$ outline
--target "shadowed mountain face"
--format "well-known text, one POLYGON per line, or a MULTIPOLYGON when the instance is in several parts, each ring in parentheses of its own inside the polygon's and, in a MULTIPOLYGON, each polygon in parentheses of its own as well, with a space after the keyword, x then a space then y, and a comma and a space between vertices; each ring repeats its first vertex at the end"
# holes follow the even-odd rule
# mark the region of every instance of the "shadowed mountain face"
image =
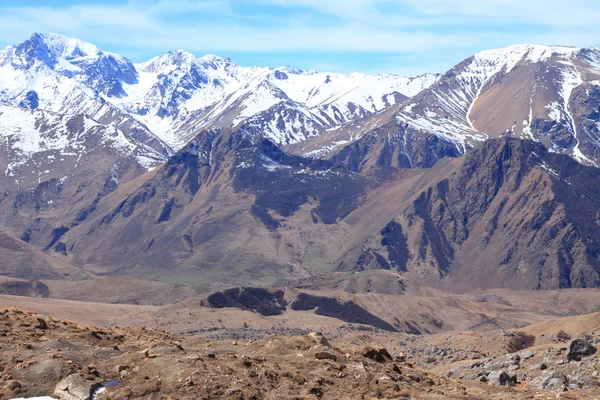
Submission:
POLYGON ((598 223, 598 186, 589 184, 600 179, 599 169, 584 166, 567 157, 547 152, 543 144, 510 139, 489 141, 466 157, 460 168, 416 195, 381 235, 381 246, 370 250, 386 254, 389 261, 402 257, 407 263, 398 268, 420 276, 422 281, 453 289, 504 287, 518 289, 539 289, 581 287, 597 287, 600 283, 599 243, 600 227, 598 223), (390 229, 394 230, 396 240, 389 240, 390 229))
MULTIPOLYGON (((298 264, 296 251, 284 236, 296 214, 306 215, 310 225, 325 225, 335 229, 335 224, 360 205, 366 192, 368 183, 365 178, 325 161, 319 161, 288 155, 268 140, 250 136, 242 131, 207 131, 198 136, 147 180, 136 188, 130 186, 125 190, 117 190, 99 204, 94 214, 79 226, 64 234, 63 239, 75 265, 93 266, 95 272, 101 274, 117 274, 197 284, 216 280, 240 282, 270 282, 302 276, 306 273, 298 264)), ((295 236, 307 228, 292 229, 295 236)))
POLYGON ((191 284, 204 291, 215 281, 230 284, 280 284, 291 281, 305 287, 307 280, 336 272, 347 274, 335 287, 362 287, 358 290, 400 290, 378 281, 402 278, 411 281, 455 290, 496 287, 535 289, 599 286, 598 243, 600 232, 597 221, 598 195, 595 183, 600 173, 594 167, 585 167, 566 156, 547 152, 542 144, 514 139, 490 140, 464 158, 443 161, 430 169, 411 170, 403 175, 388 169, 361 175, 327 161, 312 160, 286 154, 269 141, 242 131, 205 131, 146 180, 120 188, 100 200, 95 211, 78 225, 57 233, 65 256, 75 265, 98 275, 118 275, 191 284), (374 269, 387 270, 387 274, 375 274, 365 283, 354 277, 374 269))

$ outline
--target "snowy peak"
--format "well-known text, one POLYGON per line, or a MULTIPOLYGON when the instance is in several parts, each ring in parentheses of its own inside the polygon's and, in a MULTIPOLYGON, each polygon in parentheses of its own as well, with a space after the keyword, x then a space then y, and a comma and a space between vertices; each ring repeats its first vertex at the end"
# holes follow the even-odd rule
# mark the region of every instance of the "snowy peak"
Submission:
POLYGON ((12 52, 13 60, 12 58, 13 65, 25 68, 29 68, 33 67, 35 63, 42 63, 52 69, 57 68, 66 67, 60 62, 64 60, 75 60, 83 58, 98 58, 101 52, 97 47, 88 43, 79 40, 56 34, 41 34, 35 33, 26 41, 14 47, 9 48, 12 52))
POLYGON ((547 60, 552 57, 557 57, 566 58, 580 51, 581 48, 562 46, 554 46, 538 45, 524 44, 522 45, 517 45, 504 48, 487 50, 475 54, 474 58, 480 60, 485 60, 496 63, 503 63, 514 66, 518 61, 527 62, 542 62, 547 60))
POLYGON ((518 45, 500 49, 482 51, 465 60, 446 73, 439 81, 413 98, 404 105, 397 116, 397 124, 402 127, 403 137, 433 134, 449 143, 453 143, 461 154, 476 143, 492 137, 512 136, 543 142, 551 151, 570 154, 579 161, 589 164, 596 164, 598 150, 594 139, 599 134, 600 122, 593 108, 598 102, 600 92, 594 82, 600 80, 600 54, 597 49, 585 49, 573 47, 532 45, 518 45))
POLYGON ((433 84, 440 77, 433 74, 410 78, 397 75, 380 75, 321 73, 288 67, 273 68, 256 66, 246 67, 238 65, 229 58, 210 55, 199 57, 182 50, 164 53, 146 62, 134 64, 124 57, 104 51, 89 43, 56 34, 34 34, 29 40, 0 52, 0 102, 20 107, 72 114, 84 113, 105 124, 115 120, 115 115, 119 116, 119 127, 132 124, 151 131, 143 135, 151 142, 160 143, 150 137, 154 134, 177 150, 203 129, 231 127, 251 121, 270 127, 269 136, 279 143, 296 143, 359 118, 363 118, 393 105, 433 84))
POLYGON ((518 45, 500 49, 482 51, 464 60, 395 109, 389 108, 368 118, 332 131, 294 147, 294 151, 306 155, 322 157, 326 154, 337 161, 350 163, 356 169, 385 165, 403 167, 431 167, 440 157, 460 155, 473 148, 477 143, 493 138, 509 136, 542 142, 552 152, 567 154, 587 165, 600 165, 600 58, 600 51, 595 48, 582 48, 559 46, 518 45))
POLYGON ((69 78, 73 78, 90 88, 109 97, 120 97, 125 95, 122 84, 133 84, 137 82, 137 73, 132 63, 127 59, 119 55, 102 51, 96 46, 86 42, 57 34, 35 34, 20 45, 9 47, 0 52, 0 66, 9 66, 18 71, 28 72, 32 74, 44 73, 43 69, 47 69, 69 78))

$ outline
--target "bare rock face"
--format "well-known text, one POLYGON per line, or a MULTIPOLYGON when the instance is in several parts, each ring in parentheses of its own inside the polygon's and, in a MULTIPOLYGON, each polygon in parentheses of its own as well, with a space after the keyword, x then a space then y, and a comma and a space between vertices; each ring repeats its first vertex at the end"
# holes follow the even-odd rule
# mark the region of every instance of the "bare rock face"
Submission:
POLYGON ((576 339, 571 342, 568 355, 567 353, 567 361, 581 361, 585 357, 595 354, 597 350, 592 344, 587 341, 583 339, 576 339))
POLYGON ((537 389, 544 389, 553 391, 560 392, 564 391, 567 383, 567 379, 565 375, 558 371, 551 371, 549 370, 544 372, 541 376, 531 381, 530 385, 537 389))
POLYGON ((91 397, 94 390, 101 385, 96 381, 90 381, 78 374, 72 374, 62 381, 58 383, 53 394, 53 396, 61 400, 89 400, 91 397))

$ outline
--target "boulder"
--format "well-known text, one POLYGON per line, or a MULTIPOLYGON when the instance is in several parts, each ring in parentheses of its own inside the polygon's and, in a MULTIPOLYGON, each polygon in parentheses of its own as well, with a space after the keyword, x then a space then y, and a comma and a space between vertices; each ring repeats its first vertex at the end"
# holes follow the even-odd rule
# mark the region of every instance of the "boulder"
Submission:
POLYGON ((93 391, 100 386, 100 382, 87 380, 79 374, 72 374, 57 384, 54 391, 53 396, 60 400, 88 400, 91 398, 93 391))
POLYGON ((568 355, 567 353, 567 361, 581 361, 585 357, 595 354, 597 350, 592 344, 587 341, 583 339, 576 339, 571 342, 568 355))
POLYGON ((316 345, 321 346, 331 347, 330 343, 328 341, 322 333, 318 332, 312 332, 308 334, 308 336, 316 345))
POLYGON ((315 348, 314 352, 314 356, 316 359, 323 360, 327 359, 335 361, 337 360, 337 357, 333 350, 329 347, 323 346, 319 346, 315 348))
POLYGON ((553 391, 557 392, 561 392, 565 390, 567 384, 567 380, 566 376, 562 373, 558 371, 545 370, 540 376, 532 380, 530 384, 533 387, 537 389, 544 389, 553 391))
POLYGON ((491 371, 487 376, 487 382, 492 385, 502 386, 506 386, 510 385, 511 380, 511 376, 507 373, 504 371, 491 371))
POLYGON ((379 363, 392 362, 393 358, 385 348, 376 349, 372 348, 366 348, 363 352, 363 357, 368 358, 379 363))
POLYGON ((526 360, 534 357, 535 356, 535 352, 529 351, 524 351, 520 353, 520 358, 524 360, 526 360))

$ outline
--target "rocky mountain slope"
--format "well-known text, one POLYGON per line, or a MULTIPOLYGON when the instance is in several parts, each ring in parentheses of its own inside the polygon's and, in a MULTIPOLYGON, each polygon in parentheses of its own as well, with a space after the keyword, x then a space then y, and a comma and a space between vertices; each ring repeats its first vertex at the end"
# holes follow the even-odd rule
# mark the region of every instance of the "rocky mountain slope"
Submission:
MULTIPOLYGON (((250 398, 355 399, 369 398, 462 399, 521 399, 548 395, 552 392, 529 387, 511 388, 494 386, 480 382, 453 380, 413 367, 402 353, 390 353, 386 348, 338 344, 317 333, 284 337, 272 336, 245 343, 206 340, 202 338, 185 338, 145 328, 83 326, 73 322, 12 308, 0 310, 1 347, 3 376, 0 393, 5 398, 40 396, 62 399, 147 399, 170 396, 182 399, 213 398, 242 399, 250 398)), ((572 395, 593 395, 598 390, 587 388, 572 395)))
POLYGON ((596 182, 600 176, 597 168, 583 166, 569 157, 550 152, 540 143, 510 139, 489 141, 466 157, 459 168, 451 171, 446 177, 417 192, 404 208, 372 241, 362 254, 385 254, 387 261, 381 263, 381 258, 368 256, 369 263, 393 268, 417 276, 421 282, 440 282, 449 288, 458 289, 505 287, 521 289, 540 289, 574 287, 598 287, 600 267, 597 263, 598 236, 596 188, 588 182, 596 182))
POLYGON ((442 156, 459 156, 480 142, 494 137, 509 136, 540 141, 551 151, 568 154, 588 165, 595 165, 597 160, 597 148, 600 77, 600 49, 573 48, 554 46, 520 45, 502 49, 483 51, 463 61, 444 74, 437 82, 391 112, 378 113, 366 121, 332 132, 296 147, 297 153, 321 156, 328 153, 334 160, 344 160, 356 169, 379 165, 389 165, 401 167, 430 167, 442 156))
POLYGON ((30 110, 0 104, 0 167, 3 173, 0 177, 3 192, 0 198, 0 209, 4 229, 26 242, 30 242, 39 248, 47 250, 58 245, 57 251, 62 252, 66 251, 58 240, 62 234, 86 219, 101 198, 119 187, 147 172, 149 167, 165 161, 165 157, 153 149, 133 139, 116 127, 101 124, 82 114, 68 115, 39 110, 30 110))
MULTIPOLYGON (((199 58, 180 51, 159 56, 139 65, 85 43, 55 35, 34 35, 28 42, 1 51, 0 67, 15 80, 5 82, 0 109, 0 166, 4 171, 0 215, 1 229, 90 277, 119 276, 186 284, 202 292, 229 285, 290 285, 295 287, 403 293, 406 281, 456 290, 497 287, 520 289, 539 289, 600 286, 600 266, 597 262, 597 169, 580 163, 594 164, 592 153, 586 152, 582 132, 593 136, 598 106, 595 101, 597 50, 528 46, 478 53, 439 78, 432 76, 409 80, 403 77, 321 74, 290 69, 246 68, 214 56, 199 58), (505 128, 506 112, 520 121, 521 98, 528 98, 528 123, 505 128), (176 153, 153 133, 174 134, 168 141, 182 147, 176 153), (311 157, 291 155, 281 149, 280 144, 305 141, 290 149, 311 157), (556 118, 551 131, 535 130, 549 118, 556 118), (417 95, 402 103, 403 92, 417 95), (309 151, 317 143, 326 152, 309 151), (498 107, 485 105, 493 98, 498 107)), ((6 266, 6 275, 24 279, 12 266, 6 266)))
POLYGON ((429 169, 398 171, 384 169, 368 174, 357 174, 338 164, 287 155, 271 142, 237 131, 211 131, 197 137, 153 174, 118 189, 99 200, 90 216, 60 235, 60 249, 71 263, 93 274, 115 274, 139 278, 191 284, 205 291, 215 282, 244 285, 256 284, 333 285, 391 292, 402 290, 383 283, 390 275, 360 278, 368 270, 385 270, 417 283, 445 287, 452 290, 497 287, 535 289, 599 286, 597 258, 596 187, 599 171, 593 167, 586 167, 566 156, 548 152, 542 144, 510 138, 490 140, 464 158, 446 160, 429 169), (331 274, 343 273, 339 281, 331 274))

